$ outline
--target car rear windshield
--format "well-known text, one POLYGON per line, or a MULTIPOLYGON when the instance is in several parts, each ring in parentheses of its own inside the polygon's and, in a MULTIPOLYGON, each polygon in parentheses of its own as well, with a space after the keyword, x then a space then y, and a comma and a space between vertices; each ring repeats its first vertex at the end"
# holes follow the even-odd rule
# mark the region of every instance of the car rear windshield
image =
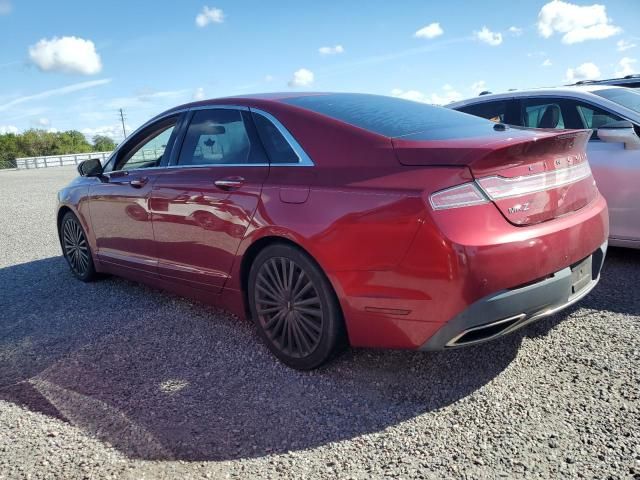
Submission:
POLYGON ((620 88, 611 88, 613 89, 597 90, 592 92, 597 95, 620 105, 636 112, 640 114, 640 93, 628 89, 620 88))
POLYGON ((392 97, 362 94, 348 94, 325 94, 288 98, 282 101, 338 120, 381 135, 392 137, 400 137, 420 133, 419 140, 433 140, 472 136, 486 134, 494 124, 490 121, 445 108, 392 97))

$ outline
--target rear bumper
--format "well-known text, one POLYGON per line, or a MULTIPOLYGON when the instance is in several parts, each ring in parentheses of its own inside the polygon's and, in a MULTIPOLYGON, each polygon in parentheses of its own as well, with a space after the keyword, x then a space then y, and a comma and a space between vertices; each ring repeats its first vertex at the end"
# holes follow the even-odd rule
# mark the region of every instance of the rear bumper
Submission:
MULTIPOLYGON (((342 306, 351 346, 409 349, 442 349, 456 335, 468 328, 494 321, 526 313, 524 320, 577 300, 569 295, 559 295, 563 283, 564 271, 600 249, 604 252, 608 235, 608 218, 605 200, 599 196, 592 204, 571 215, 529 227, 514 227, 506 223, 502 215, 493 205, 489 205, 433 212, 421 227, 401 263, 394 269, 382 271, 340 271, 328 272, 342 306), (476 304, 509 304, 490 299, 505 294, 514 305, 517 298, 521 303, 522 308, 491 311, 486 307, 476 323, 456 319, 470 317, 469 310, 476 304), (539 299, 525 299, 537 285, 539 299), (443 330, 453 321, 460 322, 457 329, 443 330), (439 333, 441 340, 429 340, 439 333), (524 292, 518 296, 506 292, 524 292)), ((597 280, 596 276, 587 287, 592 288, 597 280)))
POLYGON ((607 248, 606 242, 591 255, 591 279, 576 291, 572 278, 572 268, 568 267, 556 272, 550 277, 538 282, 520 288, 503 291, 483 298, 475 302, 437 331, 419 350, 429 351, 466 346, 486 342, 507 334, 535 321, 555 313, 580 300, 592 290, 598 283, 607 248))

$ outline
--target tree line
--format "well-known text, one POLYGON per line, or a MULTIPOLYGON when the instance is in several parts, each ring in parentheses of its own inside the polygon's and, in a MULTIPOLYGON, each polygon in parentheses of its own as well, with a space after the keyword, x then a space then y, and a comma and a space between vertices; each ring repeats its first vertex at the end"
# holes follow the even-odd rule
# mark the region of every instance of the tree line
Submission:
POLYGON ((16 158, 93 152, 113 150, 116 146, 115 142, 109 137, 102 135, 94 135, 91 144, 81 132, 73 130, 62 132, 50 132, 38 129, 31 129, 19 134, 10 133, 0 134, 0 168, 14 168, 16 158))

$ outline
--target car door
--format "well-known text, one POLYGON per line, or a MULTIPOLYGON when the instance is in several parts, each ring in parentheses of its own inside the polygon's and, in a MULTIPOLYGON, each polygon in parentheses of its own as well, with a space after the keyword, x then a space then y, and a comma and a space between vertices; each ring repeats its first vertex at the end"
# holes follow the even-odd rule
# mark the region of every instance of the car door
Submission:
POLYGON ((154 277, 157 273, 157 258, 154 243, 154 237, 148 202, 152 186, 160 167, 167 161, 167 153, 171 150, 179 116, 171 116, 162 119, 145 128, 125 141, 112 156, 99 182, 89 187, 89 204, 92 228, 96 238, 97 254, 99 261, 112 268, 123 268, 154 277))
POLYGON ((152 189, 150 202, 158 257, 158 272, 163 279, 214 292, 220 291, 229 275, 238 247, 252 219, 259 202, 263 183, 268 174, 269 164, 247 108, 218 106, 194 109, 190 114, 179 152, 166 170, 159 173, 152 189))
POLYGON ((623 143, 604 142, 598 138, 597 129, 606 124, 622 120, 623 118, 611 112, 586 102, 570 101, 571 108, 580 119, 584 128, 592 129, 593 133, 587 148, 588 157, 598 188, 607 201, 608 205, 610 221, 610 237, 618 239, 640 239, 640 196, 638 187, 640 183, 640 151, 626 149, 623 143))
POLYGON ((597 129, 605 124, 622 120, 622 118, 614 113, 580 99, 556 97, 523 98, 521 112, 524 126, 543 128, 591 129, 593 133, 587 146, 587 153, 590 165, 599 190, 607 201, 610 220, 610 237, 621 239, 640 239, 640 229, 637 187, 640 183, 640 151, 625 149, 624 143, 609 143, 601 141, 597 135, 597 129))

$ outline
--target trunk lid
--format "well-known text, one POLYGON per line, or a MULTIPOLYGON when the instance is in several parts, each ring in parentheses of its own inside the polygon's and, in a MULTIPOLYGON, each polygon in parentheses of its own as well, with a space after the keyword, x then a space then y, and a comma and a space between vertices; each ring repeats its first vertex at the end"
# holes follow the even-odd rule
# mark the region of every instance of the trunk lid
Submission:
POLYGON ((547 221, 581 209, 597 197, 597 189, 590 171, 585 148, 591 134, 591 130, 541 130, 510 128, 480 138, 467 138, 443 141, 426 141, 421 139, 421 133, 392 139, 399 162, 405 165, 445 166, 457 165, 467 167, 485 196, 492 201, 508 221, 515 225, 524 226, 547 221))

